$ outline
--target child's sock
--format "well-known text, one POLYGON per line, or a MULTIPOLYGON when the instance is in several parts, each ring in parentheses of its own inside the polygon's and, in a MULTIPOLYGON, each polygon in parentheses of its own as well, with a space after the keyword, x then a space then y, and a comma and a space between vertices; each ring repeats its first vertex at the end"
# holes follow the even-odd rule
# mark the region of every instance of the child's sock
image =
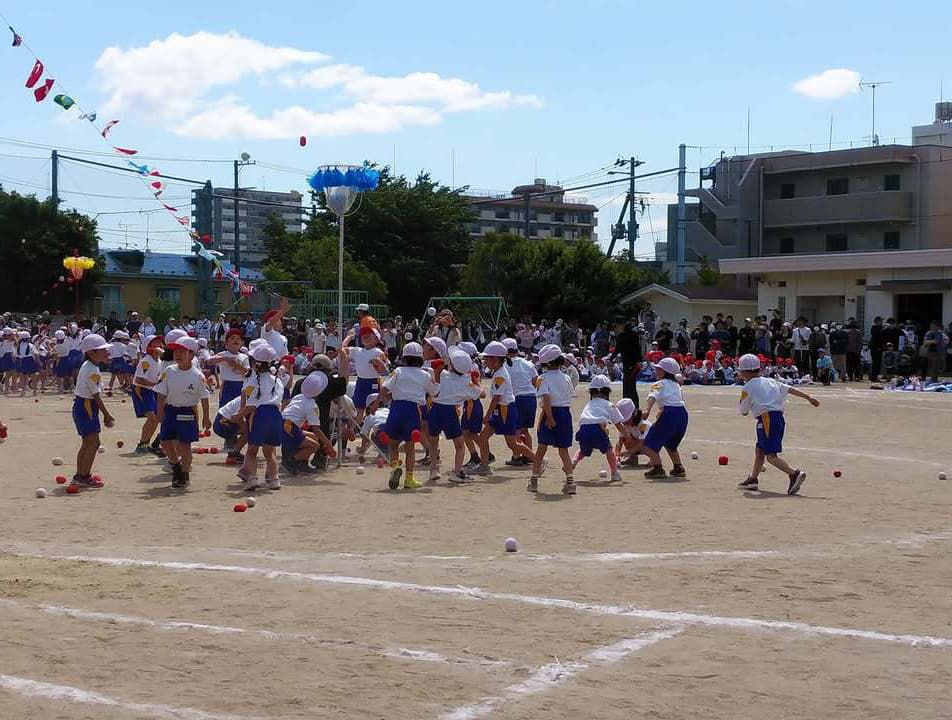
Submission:
POLYGON ((609 466, 611 473, 616 473, 618 466, 618 461, 616 456, 613 450, 609 450, 606 455, 609 466))

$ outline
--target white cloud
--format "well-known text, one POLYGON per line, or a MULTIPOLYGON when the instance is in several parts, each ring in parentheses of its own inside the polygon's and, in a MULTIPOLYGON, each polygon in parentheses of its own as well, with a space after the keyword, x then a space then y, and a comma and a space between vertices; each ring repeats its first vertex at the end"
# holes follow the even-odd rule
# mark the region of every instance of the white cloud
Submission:
POLYGON ((339 136, 355 134, 375 134, 391 132, 407 126, 430 126, 440 122, 441 114, 431 108, 409 105, 382 105, 374 103, 358 103, 343 109, 325 112, 315 112, 300 106, 294 106, 274 111, 267 117, 258 116, 251 108, 232 99, 228 99, 192 116, 173 129, 182 136, 206 139, 254 138, 261 139, 280 139, 302 135, 325 136, 339 136))
POLYGON ((363 68, 351 65, 333 65, 314 69, 296 76, 284 76, 283 81, 290 86, 324 89, 339 87, 348 95, 363 101, 385 104, 420 104, 436 106, 450 112, 503 108, 518 105, 540 108, 543 102, 535 95, 515 95, 509 91, 487 92, 474 83, 458 78, 445 78, 433 72, 416 72, 400 77, 391 77, 368 74, 363 68))
POLYGON ((199 32, 189 36, 174 34, 143 47, 127 49, 108 47, 96 62, 98 85, 109 95, 103 113, 131 112, 150 122, 170 125, 177 134, 202 138, 289 138, 303 134, 331 136, 367 133, 384 133, 410 126, 428 126, 438 123, 446 113, 510 108, 515 106, 542 107, 542 101, 536 95, 518 95, 507 90, 487 92, 472 82, 458 78, 446 78, 432 72, 416 72, 401 76, 373 75, 360 66, 338 63, 304 69, 300 66, 322 64, 331 58, 325 54, 288 47, 273 47, 234 33, 219 34, 199 32), (250 76, 263 85, 294 91, 295 104, 263 114, 233 95, 213 98, 214 91, 235 85, 250 76), (302 106, 302 91, 325 91, 318 111, 302 106), (348 105, 338 109, 342 99, 348 105))
POLYGON ((835 99, 859 92, 860 73, 853 70, 842 68, 829 69, 817 74, 809 76, 797 81, 793 85, 794 91, 813 99, 835 99))
POLYGON ((125 49, 110 47, 103 51, 95 65, 99 86, 110 96, 103 110, 106 114, 122 111, 132 111, 144 117, 162 120, 178 118, 195 110, 209 90, 218 87, 232 85, 248 76, 263 78, 269 73, 301 64, 312 64, 329 60, 325 54, 288 47, 272 47, 233 32, 222 34, 198 32, 186 37, 175 32, 162 40, 157 40, 144 47, 125 49))

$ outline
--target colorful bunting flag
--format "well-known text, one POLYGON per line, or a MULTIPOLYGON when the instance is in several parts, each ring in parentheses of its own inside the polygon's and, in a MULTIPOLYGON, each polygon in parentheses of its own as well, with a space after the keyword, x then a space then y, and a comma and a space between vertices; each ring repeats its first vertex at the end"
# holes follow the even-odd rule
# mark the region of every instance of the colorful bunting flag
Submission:
POLYGON ((114 147, 115 151, 125 155, 134 155, 138 153, 138 150, 118 147, 114 147))
POLYGON ((34 96, 37 103, 44 101, 55 83, 55 79, 47 78, 42 85, 37 87, 34 91, 34 96))
POLYGON ((173 207, 166 204, 162 203, 163 207, 170 212, 174 213, 178 212, 178 208, 173 207))
POLYGON ((85 113, 79 116, 79 120, 87 120, 90 122, 95 122, 97 115, 96 111, 91 113, 85 113))
POLYGON ((22 43, 22 37, 16 33, 12 26, 7 26, 13 35, 12 47, 20 46, 22 43))
POLYGON ((139 165, 131 161, 127 161, 128 164, 137 170, 141 174, 145 175, 149 174, 149 169, 147 165, 139 165))
POLYGON ((53 98, 53 102, 61 106, 65 110, 69 109, 76 103, 70 96, 62 94, 58 94, 53 98))
POLYGON ((112 120, 107 122, 104 128, 101 132, 101 136, 105 139, 112 128, 119 123, 119 120, 112 120))
POLYGON ((41 78, 45 69, 43 63, 38 59, 37 59, 32 70, 31 71, 26 82, 25 87, 31 90, 41 78))

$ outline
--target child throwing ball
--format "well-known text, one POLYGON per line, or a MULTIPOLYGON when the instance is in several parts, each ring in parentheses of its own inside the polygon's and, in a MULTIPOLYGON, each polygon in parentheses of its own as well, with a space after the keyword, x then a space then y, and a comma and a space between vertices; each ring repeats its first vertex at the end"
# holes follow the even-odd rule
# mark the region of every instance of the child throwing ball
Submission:
POLYGON ((738 485, 742 490, 759 490, 759 475, 763 469, 765 461, 787 474, 789 481, 787 493, 793 495, 797 494, 806 478, 806 472, 792 467, 778 455, 782 452, 782 442, 785 430, 784 408, 788 394, 803 398, 815 407, 819 406, 819 401, 806 393, 772 379, 761 376, 761 364, 757 355, 747 354, 740 358, 738 365, 741 378, 745 381, 737 411, 743 415, 753 414, 756 420, 757 440, 753 465, 749 477, 738 485))
POLYGON ((651 387, 643 415, 646 419, 654 406, 658 407, 657 415, 643 442, 642 452, 647 456, 652 466, 645 474, 646 479, 660 479, 666 476, 659 454, 662 447, 666 450, 673 463, 671 477, 682 478, 687 475, 678 452, 678 448, 688 427, 688 417, 681 391, 681 386, 676 377, 680 372, 680 366, 674 358, 667 357, 660 360, 655 367, 657 381, 651 387))

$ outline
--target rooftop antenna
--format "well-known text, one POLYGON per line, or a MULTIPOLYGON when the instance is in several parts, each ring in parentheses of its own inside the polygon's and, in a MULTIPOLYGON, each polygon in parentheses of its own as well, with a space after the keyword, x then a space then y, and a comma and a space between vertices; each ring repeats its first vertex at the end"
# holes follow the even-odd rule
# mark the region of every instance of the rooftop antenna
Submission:
POLYGON ((876 88, 883 85, 892 84, 892 81, 871 81, 867 82, 860 82, 859 84, 861 89, 868 87, 872 90, 872 130, 871 141, 874 146, 879 146, 879 139, 876 133, 875 113, 876 107, 876 88))

